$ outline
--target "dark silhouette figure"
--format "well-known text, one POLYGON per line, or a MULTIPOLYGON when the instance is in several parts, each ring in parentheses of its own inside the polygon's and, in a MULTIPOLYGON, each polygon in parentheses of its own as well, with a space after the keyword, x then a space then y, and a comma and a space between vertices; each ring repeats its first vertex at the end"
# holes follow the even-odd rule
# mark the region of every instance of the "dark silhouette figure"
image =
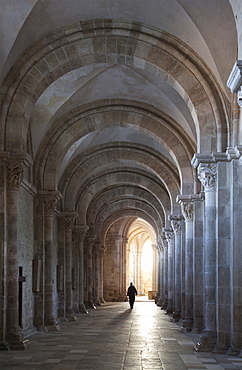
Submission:
POLYGON ((133 286, 132 282, 131 282, 129 287, 127 291, 127 296, 129 296, 129 300, 130 308, 133 309, 133 307, 135 299, 135 295, 137 295, 137 291, 135 287, 133 286))

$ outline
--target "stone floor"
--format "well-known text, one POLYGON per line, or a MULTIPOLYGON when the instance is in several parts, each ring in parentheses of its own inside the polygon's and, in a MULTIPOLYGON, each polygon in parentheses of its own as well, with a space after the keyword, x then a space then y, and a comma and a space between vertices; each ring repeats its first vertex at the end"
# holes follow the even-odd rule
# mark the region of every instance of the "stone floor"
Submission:
POLYGON ((27 347, 26 351, 5 351, 0 353, 0 370, 34 369, 65 370, 79 369, 118 370, 139 370, 143 369, 184 370, 206 369, 211 370, 228 369, 242 369, 242 358, 223 355, 213 355, 209 353, 196 353, 192 348, 198 337, 196 334, 185 334, 180 331, 178 325, 170 320, 169 316, 165 315, 164 311, 157 307, 153 301, 137 298, 133 310, 129 309, 128 302, 116 303, 107 303, 96 309, 89 311, 89 314, 78 314, 76 322, 61 323, 61 330, 57 332, 44 332, 33 335, 29 338, 31 345, 27 347))

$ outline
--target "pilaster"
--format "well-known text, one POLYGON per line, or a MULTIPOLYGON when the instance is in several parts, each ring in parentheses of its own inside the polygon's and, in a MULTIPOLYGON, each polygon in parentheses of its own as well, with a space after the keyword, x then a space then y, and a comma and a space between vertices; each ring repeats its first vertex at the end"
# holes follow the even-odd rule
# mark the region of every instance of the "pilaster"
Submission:
POLYGON ((162 297, 163 295, 163 299, 161 307, 163 309, 167 309, 168 305, 168 242, 165 236, 162 240, 162 245, 164 253, 163 262, 163 286, 162 293, 163 291, 162 297))
POLYGON ((25 349, 28 342, 28 340, 24 339, 24 335, 20 326, 21 324, 21 319, 19 315, 19 283, 20 279, 19 266, 19 238, 18 221, 20 216, 19 209, 20 185, 21 187, 24 177, 24 172, 32 163, 28 155, 20 154, 15 153, 9 156, 6 167, 7 203, 6 209, 7 213, 7 270, 6 274, 7 284, 6 288, 7 292, 6 310, 6 340, 7 344, 10 349, 25 349))
POLYGON ((193 204, 187 196, 181 194, 178 198, 182 211, 185 221, 185 233, 186 237, 185 248, 185 316, 182 322, 181 330, 186 331, 191 331, 193 327, 193 267, 193 204))
POLYGON ((94 243, 96 239, 96 235, 88 234, 86 237, 86 245, 87 259, 87 263, 86 268, 87 268, 86 272, 87 276, 87 301, 83 303, 85 303, 87 307, 91 308, 96 309, 96 307, 94 303, 94 284, 93 265, 93 251, 94 243))
POLYGON ((73 260, 72 256, 73 252, 72 241, 72 233, 77 215, 74 213, 66 213, 64 214, 65 218, 65 249, 66 263, 66 267, 65 272, 66 270, 66 313, 65 317, 70 321, 76 321, 76 316, 74 315, 73 304, 73 293, 72 291, 73 287, 73 283, 72 279, 73 279, 72 273, 73 267, 73 260))
POLYGON ((216 263, 216 193, 217 171, 217 163, 212 155, 209 156, 195 155, 194 167, 198 167, 198 177, 204 187, 205 199, 205 213, 204 236, 204 316, 204 329, 201 337, 201 341, 194 347, 198 351, 210 351, 214 350, 217 340, 216 315, 216 290, 217 286, 216 263))
POLYGON ((83 253, 84 245, 84 241, 86 234, 88 230, 88 226, 84 225, 79 225, 79 224, 74 227, 77 234, 77 241, 79 253, 79 259, 78 263, 79 267, 78 272, 79 270, 79 312, 82 313, 88 313, 88 312, 84 303, 84 257, 83 253))
POLYGON ((55 315, 53 305, 54 299, 54 295, 56 284, 56 271, 54 263, 53 254, 53 247, 54 249, 53 240, 53 220, 54 214, 56 210, 57 204, 61 197, 61 193, 54 191, 43 191, 39 193, 43 198, 44 204, 45 226, 45 258, 44 262, 45 268, 45 294, 44 317, 44 323, 48 330, 58 330, 61 328, 57 324, 57 319, 55 315))
POLYGON ((168 294, 168 299, 166 313, 168 314, 172 314, 174 310, 174 233, 171 227, 168 227, 163 229, 164 232, 168 243, 168 294))
POLYGON ((171 221, 171 225, 174 232, 174 237, 175 241, 174 246, 174 307, 173 318, 178 322, 181 316, 181 280, 182 276, 181 272, 182 260, 182 250, 181 239, 183 216, 181 215, 171 215, 170 214, 169 219, 171 221))

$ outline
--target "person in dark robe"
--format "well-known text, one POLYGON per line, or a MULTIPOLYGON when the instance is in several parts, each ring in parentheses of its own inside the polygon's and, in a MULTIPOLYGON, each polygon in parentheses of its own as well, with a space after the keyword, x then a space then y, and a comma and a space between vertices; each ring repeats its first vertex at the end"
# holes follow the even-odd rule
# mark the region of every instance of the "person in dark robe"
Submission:
POLYGON ((133 307, 135 299, 135 295, 137 295, 137 291, 135 287, 133 286, 132 282, 131 282, 129 287, 127 291, 127 296, 129 296, 129 300, 130 308, 133 309, 133 307))

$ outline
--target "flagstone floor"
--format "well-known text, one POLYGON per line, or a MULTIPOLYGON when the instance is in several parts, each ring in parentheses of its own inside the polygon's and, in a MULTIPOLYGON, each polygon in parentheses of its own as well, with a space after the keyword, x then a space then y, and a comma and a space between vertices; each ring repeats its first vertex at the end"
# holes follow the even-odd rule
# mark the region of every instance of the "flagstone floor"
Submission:
POLYGON ((65 322, 60 324, 60 331, 52 332, 43 332, 32 335, 29 339, 30 344, 25 351, 4 351, 0 353, 0 370, 36 369, 63 370, 82 369, 88 370, 92 369, 103 370, 139 370, 144 369, 159 370, 193 370, 197 369, 218 370, 224 369, 229 370, 242 369, 242 358, 208 353, 198 353, 193 350, 193 346, 198 340, 198 334, 186 334, 181 332, 179 326, 175 323, 152 301, 138 297, 133 310, 130 310, 128 302, 106 303, 96 309, 89 310, 89 314, 77 314, 77 321, 65 322))

